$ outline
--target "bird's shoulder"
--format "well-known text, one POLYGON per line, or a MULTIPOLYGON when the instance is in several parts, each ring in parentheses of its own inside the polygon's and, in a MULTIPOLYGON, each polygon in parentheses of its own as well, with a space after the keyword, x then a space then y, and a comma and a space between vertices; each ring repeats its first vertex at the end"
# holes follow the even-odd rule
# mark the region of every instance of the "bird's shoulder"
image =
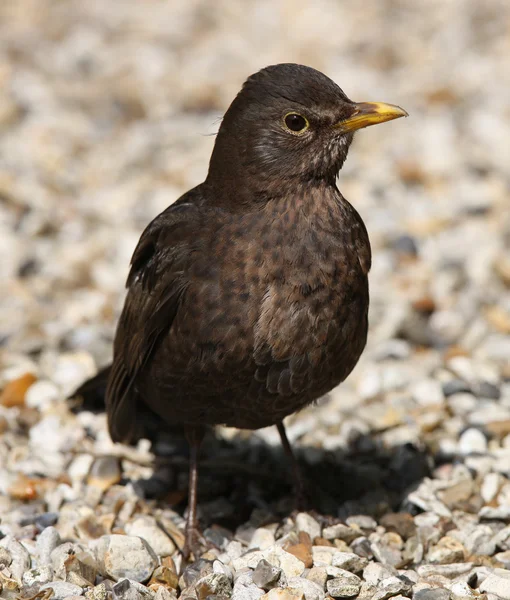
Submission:
POLYGON ((164 279, 173 278, 181 272, 187 262, 192 259, 193 251, 198 249, 202 240, 207 237, 207 231, 214 219, 210 209, 203 202, 203 193, 199 185, 182 196, 148 224, 141 236, 132 256, 130 268, 126 284, 127 288, 140 287, 145 291, 154 289, 164 279))

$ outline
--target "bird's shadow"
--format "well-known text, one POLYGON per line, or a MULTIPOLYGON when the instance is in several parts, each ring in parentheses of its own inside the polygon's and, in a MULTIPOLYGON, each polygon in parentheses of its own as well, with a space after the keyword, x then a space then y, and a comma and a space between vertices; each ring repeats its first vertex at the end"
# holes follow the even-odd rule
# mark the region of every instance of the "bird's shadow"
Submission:
MULTIPOLYGON (((416 511, 406 500, 407 495, 430 471, 432 460, 425 450, 409 444, 386 448, 374 441, 375 436, 368 435, 359 438, 349 449, 335 449, 328 451, 314 447, 299 446, 294 450, 305 480, 309 504, 308 508, 321 515, 335 519, 362 514, 378 517, 385 513, 401 510, 416 511)), ((259 525, 284 518, 296 509, 290 467, 282 448, 267 444, 255 436, 240 435, 228 440, 211 432, 203 445, 199 476, 199 516, 203 527, 220 526, 232 531, 248 522, 259 525)), ((154 474, 151 478, 134 482, 135 488, 142 497, 156 499, 159 504, 173 503, 173 509, 184 512, 186 505, 188 459, 186 440, 180 432, 165 432, 164 439, 152 444, 157 456, 154 474)))

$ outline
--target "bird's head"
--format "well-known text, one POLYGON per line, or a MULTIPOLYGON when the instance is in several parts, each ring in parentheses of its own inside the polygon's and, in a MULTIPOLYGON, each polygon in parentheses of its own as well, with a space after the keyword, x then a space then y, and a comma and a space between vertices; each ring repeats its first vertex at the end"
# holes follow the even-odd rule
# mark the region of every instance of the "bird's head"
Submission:
POLYGON ((249 77, 225 114, 217 138, 210 165, 209 178, 222 178, 232 186, 242 177, 245 187, 259 187, 261 192, 270 183, 284 187, 286 182, 321 180, 334 181, 346 158, 349 146, 357 129, 405 116, 406 112, 397 106, 374 102, 355 103, 348 98, 340 87, 322 73, 312 68, 295 64, 278 64, 264 69, 249 77))

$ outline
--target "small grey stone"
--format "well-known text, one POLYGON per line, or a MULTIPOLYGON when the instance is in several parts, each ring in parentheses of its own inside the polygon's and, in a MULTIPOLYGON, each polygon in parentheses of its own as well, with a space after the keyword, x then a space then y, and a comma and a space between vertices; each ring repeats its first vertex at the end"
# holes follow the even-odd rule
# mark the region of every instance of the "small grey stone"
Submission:
POLYGON ((366 558, 358 556, 357 554, 349 552, 337 552, 332 555, 332 565, 351 572, 356 573, 361 572, 365 568, 369 561, 366 558))
POLYGON ((201 578, 212 573, 213 571, 213 563, 207 559, 200 558, 187 566, 179 579, 179 584, 182 589, 192 586, 201 578))
POLYGON ((349 598, 358 594, 361 587, 361 579, 357 576, 345 570, 341 575, 327 581, 326 585, 328 593, 333 597, 338 598, 349 598))
POLYGON ((458 393, 470 393, 471 389, 469 385, 464 381, 460 379, 452 379, 445 382, 442 385, 443 394, 447 397, 451 396, 458 393))
POLYGON ((489 399, 498 400, 501 398, 501 391, 499 387, 487 381, 482 381, 474 385, 474 393, 480 397, 489 399))
POLYGON ((53 570, 50 566, 46 565, 42 565, 39 567, 33 568, 28 570, 23 573, 22 581, 24 586, 29 587, 35 584, 45 584, 53 579, 53 570))
POLYGON ((410 591, 412 586, 412 582, 402 577, 392 576, 379 582, 377 591, 371 600, 386 600, 391 597, 393 597, 402 592, 406 593, 410 591))
POLYGON ((56 547, 60 545, 61 541, 60 535, 55 527, 49 526, 44 529, 37 538, 37 543, 36 545, 39 557, 39 563, 42 565, 47 565, 51 564, 51 554, 56 547))
POLYGON ((450 600, 452 594, 447 590, 443 588, 431 588, 429 589, 424 589, 414 592, 413 596, 413 600, 450 600))
POLYGON ((503 600, 510 600, 510 572, 506 570, 498 568, 483 581, 480 586, 480 591, 489 594, 493 594, 495 595, 503 600))
POLYGON ((296 517, 296 527, 298 531, 302 531, 308 534, 313 543, 314 538, 321 536, 321 527, 317 520, 307 513, 301 512, 296 517))
POLYGON ((287 585, 291 588, 299 590, 303 592, 306 600, 323 600, 325 596, 324 588, 318 584, 308 579, 300 577, 296 577, 288 580, 287 585))
POLYGON ((152 596, 149 590, 145 588, 146 592, 145 593, 134 584, 136 582, 133 582, 128 579, 122 579, 112 587, 112 595, 114 600, 141 600, 145 598, 151 598, 152 596))
POLYGON ((253 573, 253 583, 260 588, 267 590, 275 586, 280 578, 282 571, 281 569, 272 565, 264 559, 261 559, 258 563, 253 573))
POLYGON ((34 523, 42 530, 57 523, 59 516, 59 512, 47 512, 41 514, 36 517, 34 523))
POLYGON ((369 559, 373 558, 373 551, 372 553, 370 542, 368 538, 363 536, 354 540, 350 545, 350 549, 359 556, 365 558, 369 559))
POLYGON ((396 567, 402 564, 402 554, 397 548, 377 542, 374 542, 370 545, 375 558, 380 562, 384 564, 396 567))
POLYGON ((13 578, 20 582, 22 581, 23 574, 31 565, 31 558, 29 553, 25 547, 12 536, 9 535, 0 541, 0 545, 7 550, 11 558, 9 569, 13 578))
POLYGON ((403 234, 396 237, 393 241, 392 246, 394 251, 400 254, 404 254, 409 256, 414 257, 418 256, 418 249, 417 244, 415 239, 409 235, 403 234))
POLYGON ((50 588, 54 589, 52 599, 59 600, 63 600, 71 596, 83 596, 83 590, 80 586, 62 581, 53 581, 41 586, 40 591, 50 588))

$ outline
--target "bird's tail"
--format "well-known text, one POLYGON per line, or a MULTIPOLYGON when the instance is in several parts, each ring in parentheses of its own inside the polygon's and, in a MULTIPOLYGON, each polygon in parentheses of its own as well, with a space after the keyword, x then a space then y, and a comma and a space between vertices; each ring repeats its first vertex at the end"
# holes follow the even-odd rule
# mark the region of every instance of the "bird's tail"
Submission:
POLYGON ((89 411, 95 413, 105 412, 105 397, 107 384, 111 368, 111 364, 102 369, 93 377, 84 382, 70 397, 72 401, 71 411, 76 412, 82 411, 89 411))

